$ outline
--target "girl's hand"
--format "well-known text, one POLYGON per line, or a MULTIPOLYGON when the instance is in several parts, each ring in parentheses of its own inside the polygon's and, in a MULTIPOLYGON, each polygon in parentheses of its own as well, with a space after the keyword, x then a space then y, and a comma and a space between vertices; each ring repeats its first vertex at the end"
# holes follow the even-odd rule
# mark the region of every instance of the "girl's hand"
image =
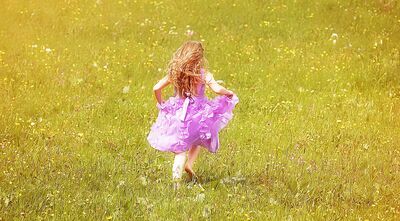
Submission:
POLYGON ((162 102, 157 102, 156 105, 159 109, 163 109, 164 107, 165 101, 163 100, 160 101, 162 102))
POLYGON ((225 95, 227 96, 231 99, 232 98, 234 94, 231 90, 227 90, 228 93, 225 95))

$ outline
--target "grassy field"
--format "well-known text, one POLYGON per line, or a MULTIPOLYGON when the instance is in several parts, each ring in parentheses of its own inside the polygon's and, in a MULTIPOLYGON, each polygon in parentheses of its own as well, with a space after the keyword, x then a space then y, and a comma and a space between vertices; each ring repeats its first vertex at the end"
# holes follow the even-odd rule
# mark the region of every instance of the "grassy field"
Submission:
MULTIPOLYGON (((294 0, 290 1, 173 1, 107 0, 80 1, 76 0, 24 1, 1 0, 0 8, 0 220, 282 220, 400 220, 400 6, 398 1, 327 0, 321 1, 294 0), (203 150, 194 168, 201 177, 204 191, 189 182, 177 192, 172 192, 171 179, 172 154, 159 152, 150 147, 146 140, 147 134, 158 113, 151 86, 163 76, 172 52, 187 39, 203 40, 211 71, 239 96, 240 102, 235 110, 235 117, 220 135, 221 147, 215 156, 203 150), (194 36, 186 36, 192 29, 194 36)), ((173 94, 170 87, 165 95, 173 94)))

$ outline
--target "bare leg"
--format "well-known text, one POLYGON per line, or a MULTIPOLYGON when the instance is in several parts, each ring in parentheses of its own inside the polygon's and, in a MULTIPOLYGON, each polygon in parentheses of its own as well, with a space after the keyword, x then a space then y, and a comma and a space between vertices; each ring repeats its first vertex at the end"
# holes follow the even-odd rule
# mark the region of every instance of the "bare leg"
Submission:
POLYGON ((192 168, 196 159, 197 159, 199 152, 200 154, 201 147, 199 146, 192 146, 188 153, 188 160, 185 166, 185 170, 189 175, 191 180, 192 178, 193 180, 193 176, 197 177, 196 176, 192 168))
POLYGON ((175 154, 175 156, 174 161, 172 169, 172 176, 174 183, 174 189, 175 189, 179 188, 180 184, 179 183, 180 179, 181 181, 183 169, 186 159, 186 152, 181 152, 183 153, 175 154))

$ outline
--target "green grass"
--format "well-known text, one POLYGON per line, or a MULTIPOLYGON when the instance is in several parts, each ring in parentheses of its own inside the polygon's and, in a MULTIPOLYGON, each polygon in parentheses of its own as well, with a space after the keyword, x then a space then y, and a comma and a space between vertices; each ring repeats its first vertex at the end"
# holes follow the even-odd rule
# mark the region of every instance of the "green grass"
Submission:
MULTIPOLYGON (((400 216, 400 9, 398 1, 255 1, 119 1, 20 1, 2 0, 0 7, 0 220, 200 220, 204 219, 221 220, 283 220, 399 220, 400 216), (171 170, 173 155, 156 151, 146 141, 147 134, 158 113, 151 88, 162 75, 172 54, 188 37, 184 34, 188 28, 196 32, 192 39, 203 40, 210 67, 216 78, 224 80, 225 86, 237 93, 240 102, 235 110, 235 117, 220 135, 221 148, 215 156, 203 150, 194 168, 203 180, 204 192, 191 184, 174 193, 171 187, 171 170), (335 45, 331 38, 333 32, 339 36, 335 45), (129 93, 121 93, 124 86, 129 86, 129 93)), ((165 95, 173 94, 170 87, 165 95)))

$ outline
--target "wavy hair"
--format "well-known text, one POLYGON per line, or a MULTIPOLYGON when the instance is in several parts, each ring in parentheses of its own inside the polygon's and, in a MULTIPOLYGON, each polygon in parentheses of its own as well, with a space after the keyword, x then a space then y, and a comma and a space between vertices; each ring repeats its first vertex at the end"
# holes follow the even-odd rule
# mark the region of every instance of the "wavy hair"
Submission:
POLYGON ((197 86, 204 81, 201 77, 200 69, 204 67, 207 62, 203 54, 204 50, 201 42, 197 41, 186 41, 182 46, 177 49, 168 65, 168 76, 169 80, 175 87, 178 95, 183 98, 187 97, 186 93, 190 91, 191 95, 197 96, 197 86))

